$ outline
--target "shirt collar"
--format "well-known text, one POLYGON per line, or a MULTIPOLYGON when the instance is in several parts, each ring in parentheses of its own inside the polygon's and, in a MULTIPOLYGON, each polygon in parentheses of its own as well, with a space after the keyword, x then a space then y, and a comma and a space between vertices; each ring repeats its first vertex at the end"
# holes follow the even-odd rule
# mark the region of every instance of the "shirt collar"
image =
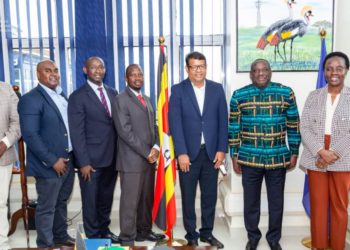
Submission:
POLYGON ((129 87, 128 87, 131 92, 137 96, 141 95, 142 97, 142 93, 140 90, 139 92, 129 87))
POLYGON ((200 88, 198 88, 191 80, 191 83, 194 89, 195 88, 200 90, 205 89, 206 85, 206 80, 204 80, 204 83, 202 87, 200 88))
POLYGON ((103 87, 101 88, 105 89, 104 86, 103 82, 100 86, 94 83, 89 80, 87 80, 87 82, 91 88, 95 91, 98 91, 98 88, 103 87))
POLYGON ((55 93, 59 95, 61 95, 63 91, 60 85, 57 86, 55 90, 52 89, 39 82, 39 84, 46 92, 51 93, 55 93))

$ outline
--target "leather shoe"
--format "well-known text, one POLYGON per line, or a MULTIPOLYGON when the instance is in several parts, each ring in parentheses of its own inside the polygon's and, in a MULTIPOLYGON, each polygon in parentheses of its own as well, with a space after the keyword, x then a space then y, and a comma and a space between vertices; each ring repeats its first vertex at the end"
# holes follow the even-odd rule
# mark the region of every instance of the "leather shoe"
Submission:
POLYGON ((118 236, 111 232, 107 233, 106 235, 102 235, 101 238, 105 238, 110 239, 113 244, 120 244, 121 242, 118 236))
POLYGON ((75 239, 72 237, 68 235, 68 236, 65 240, 61 241, 56 241, 54 242, 54 246, 71 246, 75 245, 75 239))
POLYGON ((213 236, 211 236, 207 238, 202 238, 201 236, 200 241, 208 243, 212 246, 216 246, 219 250, 220 249, 224 248, 224 245, 217 239, 213 236))
POLYGON ((146 236, 138 235, 137 235, 136 239, 134 240, 139 242, 142 241, 146 241, 144 240, 155 242, 162 240, 166 237, 165 236, 164 234, 159 234, 152 231, 146 236))
POLYGON ((271 249, 272 250, 282 250, 281 246, 278 242, 277 244, 269 244, 271 249))
POLYGON ((257 244, 252 243, 254 242, 248 241, 246 245, 246 246, 245 250, 256 250, 257 248, 257 244))
POLYGON ((198 240, 196 239, 190 239, 192 240, 187 240, 187 246, 198 246, 198 240))

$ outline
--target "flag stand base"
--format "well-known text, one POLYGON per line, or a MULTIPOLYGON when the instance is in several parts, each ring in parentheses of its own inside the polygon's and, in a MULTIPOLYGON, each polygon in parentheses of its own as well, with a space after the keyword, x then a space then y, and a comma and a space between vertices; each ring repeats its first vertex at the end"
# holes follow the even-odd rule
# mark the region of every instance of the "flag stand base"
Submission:
POLYGON ((173 239, 171 243, 170 244, 170 245, 169 244, 169 240, 168 239, 164 239, 162 240, 157 242, 156 245, 157 246, 184 246, 187 245, 187 241, 183 239, 173 239))
POLYGON ((301 242, 305 247, 310 249, 311 247, 311 242, 312 244, 311 237, 304 237, 301 241, 301 242))
MULTIPOLYGON (((309 237, 304 237, 301 242, 305 247, 311 249, 312 243, 311 237, 307 236, 309 237)), ((331 250, 331 248, 325 248, 325 250, 331 250)))

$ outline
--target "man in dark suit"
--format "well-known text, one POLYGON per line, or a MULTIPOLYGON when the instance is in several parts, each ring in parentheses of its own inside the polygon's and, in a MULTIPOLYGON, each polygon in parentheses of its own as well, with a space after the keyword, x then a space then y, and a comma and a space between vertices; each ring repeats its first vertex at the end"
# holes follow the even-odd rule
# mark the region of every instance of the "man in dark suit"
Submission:
POLYGON ((69 99, 68 112, 72 142, 74 152, 77 165, 79 169, 79 178, 83 209, 83 221, 85 233, 88 238, 110 238, 113 243, 118 243, 118 237, 111 232, 109 228, 110 220, 110 215, 112 207, 114 190, 117 177, 117 173, 115 170, 116 140, 117 136, 114 126, 112 115, 113 108, 110 104, 117 94, 116 90, 104 84, 103 81, 105 74, 105 66, 103 60, 98 57, 90 57, 85 63, 83 70, 87 77, 87 83, 72 93, 69 99))
POLYGON ((38 196, 35 217, 37 236, 37 246, 41 248, 51 247, 63 244, 74 245, 74 239, 69 236, 67 232, 67 202, 72 191, 74 180, 72 148, 68 126, 67 101, 59 84, 60 77, 58 69, 55 63, 49 60, 45 60, 37 64, 37 74, 39 85, 26 94, 20 99, 18 108, 20 119, 20 125, 23 138, 27 146, 26 171, 26 176, 34 176, 36 180, 36 188, 38 196))
POLYGON ((204 55, 198 52, 192 52, 186 56, 186 70, 188 74, 188 78, 172 87, 169 105, 169 118, 171 134, 173 138, 175 151, 180 170, 179 175, 182 198, 183 219, 185 229, 187 233, 185 237, 188 241, 188 245, 194 246, 198 245, 198 237, 202 241, 218 248, 224 248, 223 244, 213 236, 212 232, 214 223, 216 200, 217 202, 217 191, 218 169, 223 162, 228 148, 228 117, 226 100, 222 85, 206 79, 206 59, 204 55), (199 181, 201 192, 201 216, 202 226, 198 233, 196 228, 195 200, 197 185, 199 181))
POLYGON ((139 65, 132 64, 127 67, 125 77, 128 85, 124 92, 117 96, 114 105, 115 106, 113 117, 118 133, 118 138, 117 169, 120 173, 121 183, 120 214, 120 227, 121 231, 119 236, 122 245, 134 245, 134 241, 145 241, 143 240, 157 241, 163 239, 165 235, 157 234, 152 231, 152 211, 154 192, 155 170, 155 164, 159 156, 158 135, 155 122, 155 116, 153 108, 148 97, 140 93, 144 82, 143 73, 139 65))

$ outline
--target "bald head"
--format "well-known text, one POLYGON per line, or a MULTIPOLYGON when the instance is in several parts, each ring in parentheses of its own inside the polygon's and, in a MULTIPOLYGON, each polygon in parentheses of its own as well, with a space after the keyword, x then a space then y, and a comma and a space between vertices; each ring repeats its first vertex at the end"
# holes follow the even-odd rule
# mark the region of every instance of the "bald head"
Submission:
POLYGON ((48 60, 43 60, 37 64, 37 77, 39 82, 49 88, 55 90, 56 88, 59 84, 60 76, 59 71, 54 61, 48 60))

